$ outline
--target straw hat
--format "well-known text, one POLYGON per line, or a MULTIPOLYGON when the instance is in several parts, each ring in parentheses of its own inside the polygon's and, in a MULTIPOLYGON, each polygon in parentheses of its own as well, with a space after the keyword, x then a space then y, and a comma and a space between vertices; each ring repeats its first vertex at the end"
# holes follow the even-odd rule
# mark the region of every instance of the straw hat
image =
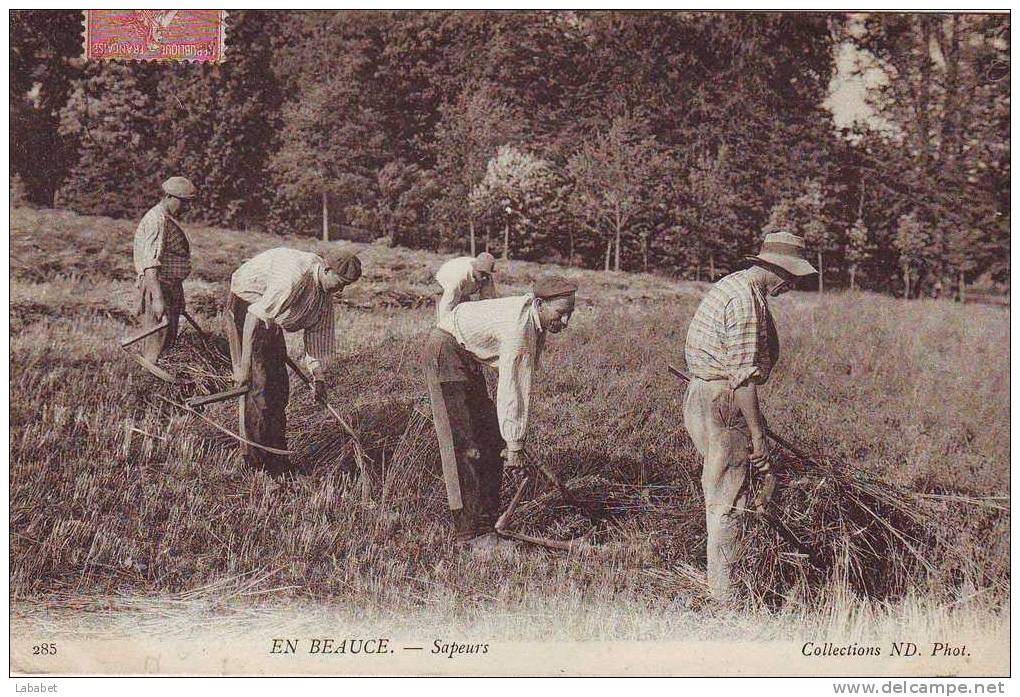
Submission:
POLYGON ((759 261, 776 266, 796 277, 806 276, 819 273, 805 257, 806 247, 803 238, 784 231, 766 234, 759 255, 744 257, 751 262, 759 261))

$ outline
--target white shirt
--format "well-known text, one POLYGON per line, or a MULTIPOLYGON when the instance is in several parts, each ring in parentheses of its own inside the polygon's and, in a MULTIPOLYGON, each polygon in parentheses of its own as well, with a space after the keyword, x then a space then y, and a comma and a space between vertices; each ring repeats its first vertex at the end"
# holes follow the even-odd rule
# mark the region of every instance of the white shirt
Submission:
POLYGON ((475 280, 473 262, 475 261, 474 257, 464 256, 448 260, 441 265, 435 276, 436 280, 443 289, 443 294, 437 304, 437 324, 457 306, 473 293, 480 291, 480 284, 475 280))
POLYGON ((335 359, 335 332, 332 296, 322 288, 321 281, 325 268, 322 258, 312 253, 281 247, 262 252, 240 266, 232 275, 230 288, 232 293, 249 303, 248 311, 269 325, 274 323, 290 332, 302 330, 306 365, 315 379, 322 379, 325 367, 335 359))
POLYGON ((501 434, 509 450, 518 451, 522 449, 527 426, 532 378, 544 343, 544 335, 532 293, 522 296, 514 296, 459 304, 439 322, 439 328, 451 334, 459 344, 480 362, 499 370, 496 400, 497 416, 501 434))

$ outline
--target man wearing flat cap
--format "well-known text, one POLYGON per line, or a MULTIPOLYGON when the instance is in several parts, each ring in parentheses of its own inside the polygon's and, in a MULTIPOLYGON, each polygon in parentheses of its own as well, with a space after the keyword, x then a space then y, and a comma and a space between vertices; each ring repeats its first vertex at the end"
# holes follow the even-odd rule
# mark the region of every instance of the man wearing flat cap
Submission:
POLYGON ((766 234, 759 255, 745 258, 751 265, 716 282, 701 302, 689 326, 685 349, 686 362, 691 375, 684 406, 684 424, 703 460, 702 484, 706 503, 708 580, 714 598, 725 603, 734 599, 732 567, 736 560, 736 539, 746 502, 744 494, 748 462, 761 472, 768 472, 770 452, 757 388, 766 382, 779 357, 779 340, 767 300, 788 291, 797 279, 817 273, 805 257, 804 239, 786 232, 766 234))
POLYGON ((441 265, 435 276, 436 280, 442 288, 443 292, 437 304, 437 322, 439 322, 459 304, 477 293, 479 299, 492 299, 496 297, 493 276, 495 272, 495 257, 487 252, 483 252, 476 257, 464 256, 448 260, 441 265))
POLYGON ((142 346, 142 355, 151 362, 155 362, 164 349, 171 347, 176 340, 180 316, 184 309, 183 280, 191 273, 190 243, 177 217, 181 214, 196 193, 196 187, 185 177, 173 176, 162 184, 163 198, 144 215, 136 230, 133 249, 133 257, 140 297, 139 310, 145 330, 155 326, 166 317, 168 328, 144 338, 142 346))
MULTIPOLYGON (((232 275, 226 325, 236 385, 249 385, 249 392, 240 399, 239 425, 242 435, 259 444, 286 450, 286 408, 289 398, 289 383, 286 364, 287 352, 283 331, 293 332, 302 331, 306 366, 311 375, 316 399, 325 402, 325 371, 335 358, 334 297, 361 277, 361 263, 357 256, 345 250, 335 250, 323 256, 290 248, 276 248, 261 253, 241 265, 232 275)), ((284 456, 249 447, 245 454, 246 462, 275 476, 289 472, 290 464, 284 456)))
POLYGON ((557 276, 538 280, 530 294, 460 303, 427 336, 423 353, 424 368, 438 440, 445 483, 457 539, 473 549, 488 550, 500 544, 494 526, 500 507, 500 490, 504 463, 500 455, 505 447, 507 467, 521 466, 528 420, 532 379, 547 335, 565 329, 573 312, 577 283, 557 276), (481 368, 484 364, 499 370, 495 404, 489 397, 481 368))

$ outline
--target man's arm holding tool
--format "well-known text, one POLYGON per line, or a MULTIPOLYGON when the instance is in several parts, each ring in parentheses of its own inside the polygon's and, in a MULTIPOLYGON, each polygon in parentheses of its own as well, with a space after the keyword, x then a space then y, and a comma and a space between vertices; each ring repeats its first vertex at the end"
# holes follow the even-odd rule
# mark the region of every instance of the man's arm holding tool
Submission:
POLYGON ((737 387, 733 393, 735 403, 743 415, 748 425, 752 447, 752 451, 749 456, 750 463, 760 472, 767 473, 769 469, 770 450, 768 441, 767 428, 761 409, 758 397, 757 384, 751 380, 747 380, 737 387))
POLYGON ((250 381, 252 357, 252 347, 254 334, 257 324, 261 320, 249 310, 245 318, 242 337, 241 338, 241 353, 239 362, 234 367, 234 379, 237 386, 247 385, 250 381))
POLYGON ((158 318, 164 317, 165 311, 165 305, 161 287, 157 275, 158 267, 152 266, 144 270, 143 277, 143 286, 149 292, 151 301, 151 308, 154 316, 158 318))

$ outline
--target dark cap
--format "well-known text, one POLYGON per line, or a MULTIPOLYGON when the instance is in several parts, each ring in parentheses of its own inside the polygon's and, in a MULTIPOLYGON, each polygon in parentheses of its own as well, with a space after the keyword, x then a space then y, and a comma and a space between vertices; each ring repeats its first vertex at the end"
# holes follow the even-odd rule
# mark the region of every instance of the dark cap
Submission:
POLYGON ((533 286, 533 292, 536 297, 543 299, 549 299, 561 296, 570 295, 576 293, 578 286, 576 281, 559 276, 552 275, 544 277, 537 280, 533 286))
POLYGON ((162 190, 167 194, 174 197, 185 200, 193 198, 197 192, 196 188, 187 178, 179 176, 173 176, 166 180, 162 185, 162 190))
POLYGON ((326 261, 328 265, 345 283, 350 284, 355 282, 362 276, 362 269, 360 259, 352 253, 343 249, 330 251, 326 256, 326 261))
POLYGON ((490 252, 481 252, 472 262, 472 266, 475 270, 490 274, 495 273, 495 258, 490 252))

